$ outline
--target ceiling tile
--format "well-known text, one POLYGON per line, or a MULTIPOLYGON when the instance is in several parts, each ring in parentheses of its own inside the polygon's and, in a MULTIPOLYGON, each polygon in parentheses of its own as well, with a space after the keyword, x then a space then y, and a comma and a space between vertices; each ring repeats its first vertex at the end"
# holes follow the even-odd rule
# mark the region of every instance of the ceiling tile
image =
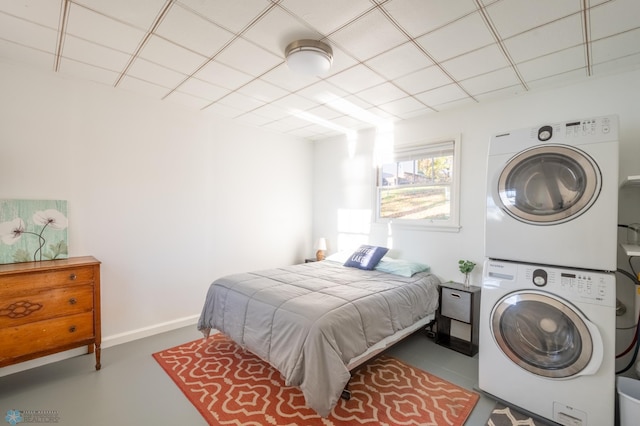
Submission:
POLYGON ((139 79, 167 88, 171 88, 175 87, 185 80, 186 75, 164 67, 149 61, 142 58, 138 58, 133 63, 128 70, 128 74, 139 79))
POLYGON ((201 64, 205 62, 206 58, 199 54, 195 53, 155 35, 152 35, 144 46, 140 53, 140 57, 165 67, 179 72, 186 75, 192 74, 201 64))
POLYGON ((279 99, 273 102, 274 105, 279 107, 289 112, 293 110, 297 110, 304 111, 316 105, 317 104, 304 97, 294 93, 287 96, 279 99))
POLYGON ((166 2, 166 0, 111 0, 107 1, 101 0, 82 0, 81 4, 90 9, 133 25, 140 29, 148 30, 156 19, 166 2))
POLYGON ((383 83, 379 85, 369 88, 357 93, 357 97, 362 99, 373 105, 377 105, 387 103, 407 96, 407 93, 390 83, 383 83))
MULTIPOLYGON (((444 111, 464 107, 475 104, 477 104, 477 100, 469 97, 464 98, 448 102, 436 105, 435 106, 436 111, 444 111)), ((435 114, 435 111, 431 112, 435 114)))
POLYGON ((248 74, 233 69, 226 65, 216 61, 210 61, 195 73, 194 76, 204 81, 232 90, 234 90, 254 79, 254 77, 248 74))
POLYGON ((415 95, 415 97, 425 104, 433 107, 437 105, 443 104, 467 98, 469 96, 456 84, 451 84, 415 95))
POLYGON ((336 86, 350 93, 355 93, 368 88, 383 83, 385 80, 380 76, 363 65, 358 65, 328 78, 327 81, 336 86))
POLYGON ((579 15, 573 15, 524 33, 504 41, 505 46, 512 60, 517 63, 579 45, 583 42, 582 35, 582 23, 579 15))
MULTIPOLYGON (((329 71, 325 74, 318 77, 323 78, 327 78, 332 75, 336 74, 354 66, 360 62, 354 58, 338 46, 333 45, 329 47, 331 47, 333 52, 333 62, 329 71)), ((331 45, 330 41, 324 40, 327 42, 331 45)))
POLYGON ((476 6, 473 0, 432 0, 428 1, 420 0, 393 0, 386 3, 384 3, 382 7, 391 13, 400 26, 404 28, 412 37, 418 37, 450 23, 475 11, 476 6))
POLYGON ((9 0, 2 3, 2 11, 17 18, 53 29, 57 29, 59 23, 62 7, 62 0, 9 0))
POLYGON ((413 42, 408 42, 396 48, 383 53, 367 61, 365 64, 375 71, 389 79, 394 79, 428 67, 434 64, 424 52, 417 47, 413 42))
POLYGON ((245 113, 247 114, 242 114, 236 117, 235 116, 235 120, 241 123, 253 126, 262 126, 266 124, 270 123, 274 120, 252 113, 245 113))
POLYGON ((51 53, 55 53, 56 50, 57 32, 53 29, 21 20, 5 14, 0 14, 0 38, 17 44, 51 53))
POLYGON ((417 111, 421 111, 426 112, 427 107, 420 102, 412 98, 408 97, 379 106, 379 108, 393 115, 401 118, 409 114, 415 113, 417 111))
POLYGON ((553 87, 563 83, 574 83, 577 81, 585 80, 587 77, 586 73, 584 69, 580 69, 559 74, 543 78, 544 79, 528 81, 529 89, 544 88, 553 87))
POLYGON ((296 91, 320 81, 318 77, 314 76, 297 74, 293 72, 287 67, 286 63, 282 63, 282 64, 271 70, 267 73, 261 76, 261 79, 284 89, 291 91, 296 91))
POLYGON ((271 104, 266 104, 266 105, 259 107, 251 112, 255 114, 268 119, 272 121, 275 120, 279 120, 284 118, 291 113, 275 105, 271 104))
POLYGON ((502 51, 496 44, 493 44, 474 51, 454 58, 450 60, 443 62, 443 66, 451 76, 457 80, 463 80, 471 77, 500 69, 509 65, 502 51))
POLYGON ((574 70, 581 69, 586 69, 585 49, 581 46, 575 47, 520 63, 516 66, 525 81, 532 81, 574 70))
POLYGON ((592 60, 592 64, 601 64, 617 58, 622 58, 640 53, 640 28, 620 34, 593 42, 591 50, 592 60))
POLYGON ((217 101, 217 102, 234 108, 244 113, 264 105, 265 103, 261 101, 254 99, 237 92, 233 92, 228 95, 224 97, 217 101))
POLYGON ((301 17, 315 28, 321 33, 327 35, 348 23, 372 8, 371 2, 367 0, 326 0, 320 1, 298 0, 283 0, 280 4, 282 7, 301 17), (339 9, 340 13, 336 13, 339 9))
POLYGON ((119 73, 124 69, 130 59, 130 55, 128 55, 119 51, 98 45, 94 43, 78 38, 74 36, 68 35, 65 39, 64 47, 62 53, 63 57, 68 58, 91 65, 114 71, 119 73))
POLYGON ((640 24, 640 2, 636 0, 617 0, 604 3, 596 7, 592 7, 589 12, 590 26, 590 34, 591 40, 598 40, 611 35, 622 33, 629 30, 637 28, 640 24))
POLYGON ((322 39, 322 35, 306 26, 298 19, 280 8, 273 8, 243 34, 244 38, 262 46, 274 54, 283 58, 286 46, 293 41, 303 39, 309 39, 318 40, 322 39))
POLYGON ((178 3, 171 8, 156 30, 155 33, 185 48, 198 53, 206 57, 210 57, 222 49, 223 46, 233 39, 234 34, 206 20, 202 17, 187 10, 178 3))
POLYGON ((286 96, 289 92, 276 86, 259 79, 256 79, 241 88, 237 91, 258 100, 268 103, 286 96))
POLYGON ((190 78, 180 86, 178 90, 184 93, 206 99, 210 102, 215 101, 230 93, 230 90, 195 78, 190 78))
POLYGON ((508 38, 543 25, 549 22, 563 18, 581 12, 581 1, 575 1, 539 0, 532 1, 530 0, 510 0, 508 1, 497 1, 487 6, 487 11, 491 21, 495 28, 501 38, 508 38), (526 17, 526 19, 514 19, 514 16, 526 17))
POLYGON ((509 67, 470 78, 460 82, 461 85, 470 95, 475 97, 482 94, 491 92, 516 85, 522 90, 524 89, 516 75, 513 69, 509 67))
POLYGON ((163 100, 167 101, 174 102, 193 109, 201 109, 207 106, 211 101, 189 94, 185 93, 181 91, 173 91, 163 100))
POLYGON ((330 100, 347 96, 348 92, 343 90, 332 84, 326 81, 320 81, 296 92, 297 94, 319 103, 326 103, 330 100))
POLYGON ((379 10, 373 10, 331 35, 330 39, 352 55, 362 61, 369 59, 382 53, 407 41, 407 37, 394 26, 379 10))
POLYGON ((309 112, 308 113, 326 120, 331 120, 337 117, 342 115, 342 113, 324 105, 321 105, 310 109, 305 112, 309 112))
POLYGON ((475 12, 444 27, 428 34, 417 39, 417 42, 436 60, 443 61, 494 43, 495 40, 478 12, 475 12))
POLYGON ((32 48, 27 48, 24 46, 11 42, 0 39, 0 58, 11 58, 11 60, 39 67, 41 69, 45 69, 52 70, 55 58, 53 54, 48 52, 32 48))
POLYGON ((283 62, 283 58, 279 57, 252 43, 241 38, 238 38, 217 56, 216 60, 245 73, 255 76, 260 76, 283 62))
POLYGON ((168 94, 169 91, 166 87, 137 78, 130 75, 127 75, 119 82, 118 87, 138 94, 142 94, 150 96, 156 99, 161 99, 168 94))
POLYGON ((595 75, 603 75, 615 73, 619 73, 625 71, 631 70, 638 69, 640 65, 640 54, 635 54, 620 58, 612 59, 606 62, 598 63, 593 65, 592 70, 595 75))
POLYGON ((394 80, 395 84, 404 90, 409 93, 419 93, 452 83, 453 82, 438 66, 431 66, 431 67, 424 69, 394 80))
POLYGON ((117 72, 103 68, 97 67, 73 60, 63 59, 60 63, 60 71, 66 75, 76 76, 84 80, 96 82, 110 86, 113 86, 119 75, 117 72))
POLYGON ((220 26, 234 33, 238 33, 265 11, 275 6, 268 0, 217 0, 213 1, 209 0, 178 0, 181 6, 187 8, 193 12, 197 13, 220 26))
POLYGON ((67 37, 71 35, 93 42, 99 45, 107 47, 128 53, 134 53, 142 40, 144 39, 146 32, 140 29, 116 20, 81 6, 72 2, 69 12, 68 22, 66 28, 67 37))
POLYGON ((232 119, 241 115, 244 113, 243 111, 228 105, 223 104, 216 102, 205 107, 204 111, 211 114, 215 116, 220 116, 232 119))
POLYGON ((295 129, 303 128, 309 126, 309 122, 293 115, 290 115, 283 119, 271 122, 267 126, 267 127, 278 131, 282 131, 286 132, 295 129))
POLYGON ((524 88, 520 84, 516 84, 518 85, 509 86, 498 89, 493 90, 474 95, 474 98, 479 102, 490 101, 507 97, 512 97, 519 94, 525 92, 524 88))

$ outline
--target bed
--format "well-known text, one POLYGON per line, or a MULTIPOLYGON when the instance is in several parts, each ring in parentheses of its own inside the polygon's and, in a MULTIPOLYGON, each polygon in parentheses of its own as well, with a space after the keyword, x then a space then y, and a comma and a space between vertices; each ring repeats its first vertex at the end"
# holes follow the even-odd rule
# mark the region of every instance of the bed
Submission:
POLYGON ((377 262, 373 270, 345 266, 342 262, 327 260, 247 273, 235 274, 217 279, 210 285, 197 327, 208 337, 211 330, 218 330, 275 367, 283 376, 287 385, 301 387, 306 403, 320 415, 326 417, 338 401, 350 378, 350 371, 384 349, 424 326, 433 319, 438 302, 438 289, 439 279, 428 271, 428 267, 398 273, 396 261, 386 270, 380 266, 392 260, 377 262))

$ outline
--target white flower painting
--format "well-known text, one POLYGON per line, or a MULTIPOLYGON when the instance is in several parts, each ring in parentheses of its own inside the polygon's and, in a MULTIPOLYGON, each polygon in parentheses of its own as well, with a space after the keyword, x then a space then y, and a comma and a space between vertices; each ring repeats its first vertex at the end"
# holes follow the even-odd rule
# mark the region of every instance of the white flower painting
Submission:
POLYGON ((68 253, 67 238, 67 229, 68 225, 66 201, 58 200, 0 200, 0 264, 37 261, 67 258, 68 253))

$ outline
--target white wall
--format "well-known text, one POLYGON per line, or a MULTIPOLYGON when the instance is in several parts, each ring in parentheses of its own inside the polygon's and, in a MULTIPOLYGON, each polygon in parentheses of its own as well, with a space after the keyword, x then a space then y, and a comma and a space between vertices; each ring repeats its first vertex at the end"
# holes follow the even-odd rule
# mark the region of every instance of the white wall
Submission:
MULTIPOLYGON (((480 104, 458 110, 445 111, 401 123, 395 128, 395 141, 398 145, 461 135, 461 230, 457 233, 391 229, 391 236, 386 227, 373 224, 361 224, 361 228, 371 227, 366 236, 370 243, 385 245, 391 240, 393 251, 402 257, 431 264, 433 272, 443 280, 461 281, 462 277, 457 268, 457 259, 471 259, 479 264, 472 275, 472 283, 481 285, 481 266, 484 256, 484 231, 486 163, 489 142, 492 135, 505 131, 542 124, 609 114, 618 114, 620 121, 620 177, 640 174, 640 109, 637 104, 640 97, 640 70, 598 79, 592 78, 583 83, 534 93, 527 93, 513 99, 480 104)), ((339 138, 317 142, 315 148, 316 167, 314 211, 314 235, 328 237, 330 253, 339 249, 337 243, 340 237, 337 222, 338 213, 345 210, 368 211, 374 208, 372 187, 375 178, 372 169, 373 132, 360 132, 355 156, 349 157, 346 140, 339 138)), ((640 222, 640 189, 621 191, 620 206, 620 223, 640 222)), ((633 310, 634 289, 629 280, 618 275, 618 296, 632 311, 619 319, 619 328, 634 325, 633 310)), ((619 334, 619 350, 629 342, 629 332, 619 334)), ((628 269, 626 257, 620 254, 620 267, 628 269)), ((640 262, 636 262, 636 269, 640 270, 640 262)))
POLYGON ((211 280, 226 274, 302 262, 313 250, 311 236, 313 147, 310 142, 241 126, 165 102, 148 99, 93 83, 71 81, 53 73, 44 73, 12 64, 0 63, 0 199, 68 199, 70 256, 93 255, 102 262, 102 329, 104 346, 185 323, 194 323, 211 280))

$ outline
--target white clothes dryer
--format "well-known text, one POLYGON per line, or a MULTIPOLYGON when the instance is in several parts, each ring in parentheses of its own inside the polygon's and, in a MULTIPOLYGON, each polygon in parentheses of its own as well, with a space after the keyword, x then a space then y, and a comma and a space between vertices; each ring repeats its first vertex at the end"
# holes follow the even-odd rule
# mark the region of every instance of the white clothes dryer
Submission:
POLYGON ((533 413, 561 424, 575 426, 592 426, 613 425, 615 416, 615 273, 552 267, 487 259, 484 264, 479 336, 479 388, 490 395, 533 413))
POLYGON ((485 242, 485 254, 488 258, 608 271, 615 271, 617 263, 618 177, 618 124, 617 115, 515 130, 494 136, 490 143, 487 170, 487 200, 485 242))

